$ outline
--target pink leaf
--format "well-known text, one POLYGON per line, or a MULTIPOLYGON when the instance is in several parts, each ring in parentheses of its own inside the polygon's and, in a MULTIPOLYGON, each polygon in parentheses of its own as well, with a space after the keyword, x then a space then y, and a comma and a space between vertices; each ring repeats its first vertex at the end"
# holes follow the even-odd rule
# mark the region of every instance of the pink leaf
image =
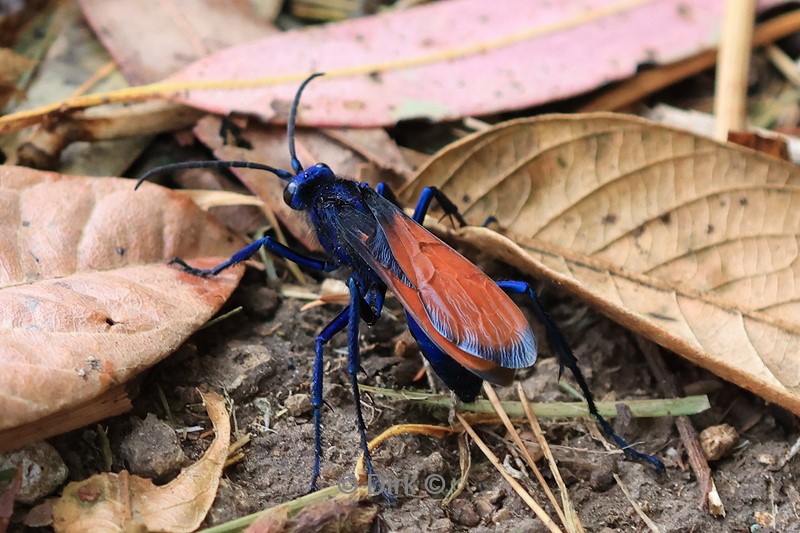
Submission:
POLYGON ((211 0, 193 0, 192 5, 158 0, 129 0, 125 2, 111 2, 100 0, 78 0, 84 15, 100 39, 112 55, 126 79, 132 83, 148 83, 157 81, 183 67, 192 61, 224 48, 256 39, 275 31, 269 22, 259 19, 250 2, 243 0, 223 2, 211 0), (234 26, 237 31, 230 31, 234 26))
MULTIPOLYGON (((348 125, 361 127, 393 124, 402 119, 426 118, 440 120, 518 109, 572 96, 634 74, 640 65, 676 61, 716 46, 725 2, 721 0, 575 0, 571 2, 500 0, 451 0, 397 12, 279 34, 223 51, 199 61, 174 77, 173 81, 208 81, 237 80, 256 81, 249 90, 193 90, 182 101, 216 113, 246 112, 270 120, 285 120, 299 81, 313 71, 327 71, 329 78, 314 82, 304 97, 299 123, 320 126, 348 125)), ((776 0, 760 0, 760 8, 780 3, 776 0)))

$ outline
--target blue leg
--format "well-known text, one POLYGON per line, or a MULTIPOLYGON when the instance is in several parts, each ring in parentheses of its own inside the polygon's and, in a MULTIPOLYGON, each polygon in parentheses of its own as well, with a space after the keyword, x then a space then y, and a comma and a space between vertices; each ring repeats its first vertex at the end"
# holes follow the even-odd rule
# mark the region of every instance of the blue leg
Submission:
POLYGON ((515 281, 501 281, 496 284, 508 292, 518 294, 526 294, 531 298, 536 313, 545 326, 550 344, 559 356, 559 379, 565 367, 569 368, 576 380, 587 402, 589 411, 597 420, 602 428, 617 444, 623 450, 633 458, 644 460, 652 464, 659 471, 663 471, 664 465, 659 459, 651 455, 640 452, 636 450, 614 432, 609 423, 600 415, 595 404, 593 395, 577 363, 577 359, 573 353, 563 334, 541 304, 534 290, 528 283, 515 281))
POLYGON ((316 338, 315 349, 315 357, 312 381, 312 402, 314 417, 315 443, 315 457, 310 492, 316 491, 320 470, 320 465, 322 453, 321 426, 321 409, 323 402, 323 348, 335 335, 344 329, 351 313, 349 305, 341 311, 319 334, 316 338))
MULTIPOLYGON (((348 371, 351 377, 352 388, 354 400, 357 426, 360 436, 366 471, 369 479, 375 481, 377 490, 381 490, 375 477, 367 440, 365 423, 363 417, 357 376, 361 369, 359 353, 359 329, 360 321, 359 302, 361 298, 355 278, 351 277, 348 282, 350 293, 350 311, 348 325, 348 371)), ((385 491, 384 496, 388 499, 392 498, 385 491)))
MULTIPOLYGON (((415 209, 412 219, 418 223, 422 224, 432 201, 435 197, 447 216, 453 216, 459 223, 463 227, 468 225, 455 204, 443 193, 438 189, 434 187, 426 187, 421 194, 415 209)), ((400 204, 397 198, 390 188, 385 183, 379 183, 376 187, 376 192, 396 205, 400 208, 400 204)), ((368 184, 362 184, 364 187, 368 184)))
MULTIPOLYGON (((351 304, 340 312, 319 334, 316 338, 315 347, 315 357, 312 381, 312 402, 314 417, 315 443, 315 457, 310 492, 316 491, 320 470, 322 451, 321 426, 321 410, 323 403, 323 374, 324 346, 338 333, 348 326, 352 314, 350 310, 353 304, 351 297, 351 304)), ((370 291, 366 300, 360 300, 357 308, 367 306, 375 316, 376 321, 382 311, 383 295, 379 293, 374 297, 370 291), (377 297, 379 301, 372 301, 377 297)), ((360 404, 357 404, 357 411, 360 417, 360 404)))
POLYGON ((335 270, 340 266, 338 264, 309 257, 294 251, 288 247, 276 241, 270 235, 258 240, 247 246, 235 254, 227 261, 211 269, 200 269, 192 267, 179 258, 174 258, 170 263, 176 263, 182 266, 186 272, 199 276, 213 276, 234 265, 242 262, 253 256, 261 247, 265 248, 279 256, 303 266, 314 269, 322 270, 327 272, 335 270))
POLYGON ((468 225, 464 218, 459 212, 458 207, 443 193, 440 190, 433 187, 426 187, 421 194, 412 217, 415 221, 421 224, 430 206, 431 201, 435 198, 444 211, 446 215, 454 217, 459 223, 463 227, 468 225))

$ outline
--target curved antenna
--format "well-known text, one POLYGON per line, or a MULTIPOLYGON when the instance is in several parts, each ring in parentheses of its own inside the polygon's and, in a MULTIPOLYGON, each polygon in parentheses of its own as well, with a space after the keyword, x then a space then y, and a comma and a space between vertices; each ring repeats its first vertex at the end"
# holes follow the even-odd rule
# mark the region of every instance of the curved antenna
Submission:
POLYGON ((297 91, 291 109, 288 124, 288 133, 289 149, 292 167, 295 173, 298 174, 304 170, 296 155, 295 146, 295 123, 301 95, 307 84, 313 79, 324 75, 324 73, 319 72, 311 75, 303 81, 297 91))
POLYGON ((135 186, 135 190, 139 188, 142 184, 153 176, 160 173, 179 170, 197 168, 245 168, 266 171, 274 174, 283 180, 290 181, 293 177, 292 173, 266 165, 252 162, 242 161, 191 161, 160 166, 149 170, 138 180, 135 186))

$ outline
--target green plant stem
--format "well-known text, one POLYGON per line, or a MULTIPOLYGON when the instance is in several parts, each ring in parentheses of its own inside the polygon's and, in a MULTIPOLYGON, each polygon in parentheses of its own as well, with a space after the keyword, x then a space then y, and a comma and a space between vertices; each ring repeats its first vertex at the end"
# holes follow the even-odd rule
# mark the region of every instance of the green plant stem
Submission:
MULTIPOLYGON (((629 408, 634 417, 658 417, 697 414, 710 408, 709 399, 704 395, 672 399, 622 400, 614 402, 596 402, 597 408, 601 415, 608 418, 617 416, 617 404, 624 404, 629 408)), ((433 408, 450 409, 451 400, 449 395, 439 395, 410 391, 398 391, 361 385, 360 390, 392 398, 415 401, 433 408)), ((549 403, 531 403, 536 416, 542 418, 569 418, 590 416, 585 402, 549 402, 549 403)), ((458 402, 457 408, 461 411, 477 413, 495 413, 489 401, 479 399, 472 403, 458 402)), ((521 418, 525 416, 521 403, 516 401, 500 402, 510 417, 521 418)))

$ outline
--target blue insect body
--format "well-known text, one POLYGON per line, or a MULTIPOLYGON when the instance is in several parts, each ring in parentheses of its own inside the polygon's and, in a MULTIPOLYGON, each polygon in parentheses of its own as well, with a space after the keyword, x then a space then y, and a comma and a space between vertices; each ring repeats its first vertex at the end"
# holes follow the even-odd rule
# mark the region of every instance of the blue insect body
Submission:
POLYGON ((373 472, 361 409, 357 375, 360 370, 358 332, 361 319, 371 326, 380 317, 387 288, 392 291, 404 306, 410 330, 435 372, 459 398, 470 403, 478 395, 483 380, 506 386, 513 381, 515 369, 533 366, 537 355, 535 339, 526 318, 505 292, 528 295, 547 331, 550 344, 560 358, 561 372, 565 366, 572 371, 587 401, 589 409, 607 433, 633 457, 649 461, 659 469, 664 468, 658 459, 629 448, 597 411, 590 389, 566 340, 527 283, 510 281, 495 283, 470 262, 420 225, 433 199, 437 200, 445 212, 465 224, 455 205, 435 188, 425 188, 412 218, 403 213, 390 189, 380 184, 375 190, 366 184, 340 178, 326 165, 321 163, 304 170, 296 156, 294 144, 295 115, 302 91, 315 74, 300 84, 291 112, 288 127, 292 172, 255 163, 230 161, 189 162, 153 169, 139 180, 139 184, 158 171, 203 167, 250 168, 268 171, 288 182, 284 190, 284 200, 291 208, 305 212, 328 259, 316 259, 294 251, 267 236, 249 245, 227 261, 210 270, 195 269, 180 259, 172 260, 195 275, 214 275, 251 257, 261 246, 304 267, 327 271, 349 266, 350 303, 316 337, 312 385, 315 431, 315 457, 311 488, 317 488, 322 451, 321 436, 321 410, 323 403, 323 348, 336 333, 348 328, 348 366, 355 402, 357 421, 368 474, 373 472))

